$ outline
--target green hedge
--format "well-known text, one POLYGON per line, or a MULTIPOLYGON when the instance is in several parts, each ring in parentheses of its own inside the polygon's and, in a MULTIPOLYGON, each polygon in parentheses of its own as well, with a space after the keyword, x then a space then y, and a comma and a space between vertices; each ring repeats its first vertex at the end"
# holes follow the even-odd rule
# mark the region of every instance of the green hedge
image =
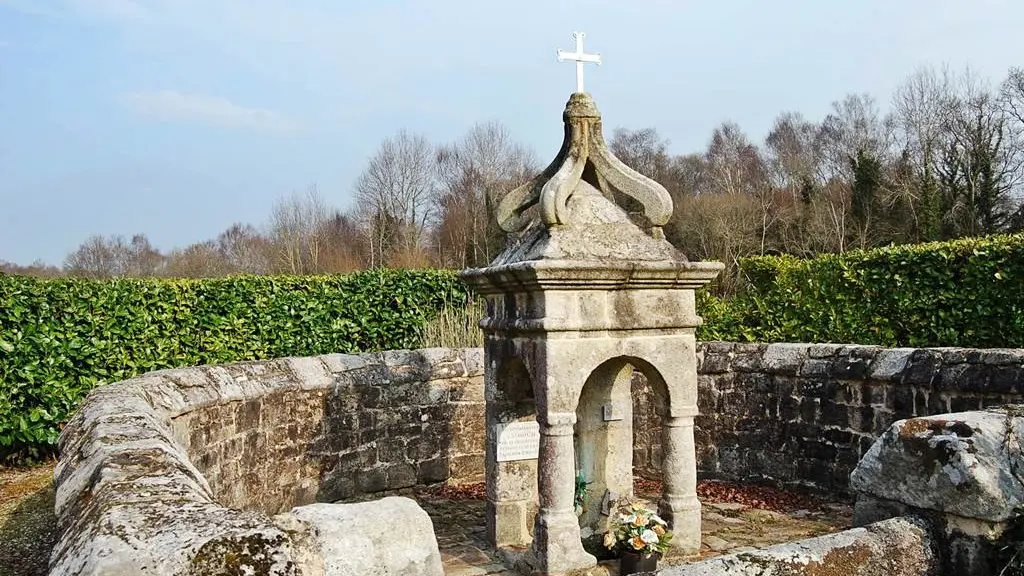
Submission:
MULTIPOLYGON (((342 276, 292 277, 239 277, 199 280, 47 280, 0 275, 0 460, 41 456, 51 451, 60 427, 87 392, 95 386, 162 368, 338 352, 352 352, 417 347, 423 324, 448 302, 465 302, 466 288, 452 271, 381 271, 377 270, 342 276)), ((850 252, 807 260, 786 256, 742 259, 741 268, 751 285, 745 293, 723 301, 701 291, 697 308, 706 321, 697 334, 702 340, 829 342, 908 346, 1024 347, 1024 234, 850 252)))
POLYGON ((755 257, 742 260, 739 266, 751 284, 745 293, 723 302, 706 295, 702 299, 702 313, 708 321, 699 334, 705 339, 771 342, 785 341, 850 343, 921 347, 931 346, 998 347, 1024 347, 1024 233, 859 251, 804 260, 789 256, 755 257))
POLYGON ((277 277, 236 277, 198 280, 128 279, 97 281, 70 279, 46 280, 0 274, 0 461, 42 456, 52 449, 60 428, 89 390, 96 386, 162 368, 339 352, 355 352, 416 347, 422 324, 447 302, 465 301, 466 288, 452 271, 374 271, 341 276, 277 277))

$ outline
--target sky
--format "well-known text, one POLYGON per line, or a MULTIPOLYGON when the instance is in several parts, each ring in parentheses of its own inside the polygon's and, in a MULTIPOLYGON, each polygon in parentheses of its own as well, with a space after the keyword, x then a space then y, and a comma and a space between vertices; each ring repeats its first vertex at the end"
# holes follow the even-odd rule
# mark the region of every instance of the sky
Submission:
POLYGON ((275 200, 315 183, 331 205, 349 209, 353 182, 381 141, 406 128, 438 143, 456 140, 477 122, 500 121, 546 165, 561 145, 561 111, 576 82, 573 64, 556 62, 555 49, 572 49, 571 31, 586 32, 586 51, 601 53, 602 66, 587 65, 586 87, 599 104, 606 129, 656 127, 674 154, 701 151, 720 122, 735 121, 756 141, 764 137, 778 113, 792 109, 818 121, 846 94, 868 92, 886 109, 894 88, 921 66, 970 67, 997 83, 1011 66, 1024 66, 1024 3, 1019 0, 627 0, 517 0, 512 2, 429 0, 0 0, 0 261, 58 263, 90 235, 145 233, 162 251, 211 238, 235 222, 264 223, 275 200))

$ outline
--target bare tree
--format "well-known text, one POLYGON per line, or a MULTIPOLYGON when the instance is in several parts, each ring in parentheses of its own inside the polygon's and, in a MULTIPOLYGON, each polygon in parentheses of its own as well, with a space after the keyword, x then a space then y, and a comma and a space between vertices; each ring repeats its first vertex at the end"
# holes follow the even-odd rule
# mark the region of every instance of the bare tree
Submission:
POLYGON ((728 269, 716 280, 715 287, 723 293, 735 292, 740 283, 738 269, 739 258, 758 252, 759 234, 757 224, 760 208, 752 196, 745 194, 703 194, 698 196, 688 196, 680 199, 677 214, 669 224, 668 234, 679 239, 677 247, 689 257, 698 260, 717 260, 725 263, 728 269))
POLYGON ((61 272, 60 268, 46 263, 38 259, 27 265, 21 265, 11 262, 0 260, 0 275, 12 275, 27 276, 41 278, 52 278, 60 276, 61 272))
POLYGON ((953 88, 948 68, 938 72, 930 68, 923 68, 916 71, 894 94, 893 105, 897 139, 901 152, 895 164, 906 168, 895 172, 891 178, 895 200, 906 206, 912 228, 909 237, 916 240, 929 240, 938 238, 940 215, 939 193, 936 168, 945 137, 944 120, 953 101, 953 88))
POLYGON ((437 148, 436 167, 441 192, 438 197, 437 249, 440 263, 446 266, 460 267, 484 265, 496 256, 501 247, 501 234, 491 216, 492 208, 508 191, 526 179, 536 171, 536 162, 532 152, 514 141, 506 128, 498 122, 475 125, 459 142, 437 148))
POLYGON ((993 233, 1005 229, 1014 208, 1012 194, 1021 182, 1024 153, 1016 124, 1007 107, 989 86, 967 69, 958 79, 956 95, 946 109, 943 126, 946 139, 938 172, 942 186, 943 234, 950 237, 993 233))
POLYGON ((667 150, 670 141, 662 139, 655 128, 647 128, 639 130, 631 130, 624 128, 618 128, 614 130, 612 138, 609 143, 609 147, 613 154, 629 166, 642 174, 663 184, 667 178, 671 160, 667 150))
POLYGON ((1015 119, 1018 124, 1024 125, 1024 68, 1014 67, 1009 70, 1007 77, 1002 83, 1000 93, 1001 98, 1006 107, 1007 113, 1015 119))
POLYGON ((412 254, 424 251, 426 232, 435 214, 437 189, 434 166, 435 156, 433 148, 425 137, 403 131, 383 142, 358 178, 355 187, 355 214, 366 231, 370 256, 369 266, 383 266, 397 254, 404 254, 403 258, 410 258, 412 254))
POLYGON ((235 223, 219 235, 215 241, 216 248, 225 265, 224 274, 267 274, 273 269, 274 257, 274 244, 253 226, 248 224, 235 223))
POLYGON ((160 274, 165 264, 165 256, 152 246, 145 234, 134 234, 124 249, 123 255, 124 261, 124 275, 132 277, 150 277, 160 274))
POLYGON ((115 235, 105 237, 98 235, 91 236, 73 252, 66 257, 64 264, 65 272, 71 275, 90 278, 129 277, 145 277, 159 274, 164 266, 165 257, 151 245, 145 234, 135 234, 129 242, 123 236, 115 235))
POLYGON ((165 272, 166 276, 174 278, 206 278, 222 276, 230 272, 229 265, 224 256, 218 249, 217 244, 213 241, 205 241, 174 250, 168 255, 167 266, 165 272))
POLYGON ((892 120, 882 115, 874 98, 867 94, 850 94, 841 101, 832 104, 833 111, 824 119, 819 135, 819 145, 823 156, 823 166, 826 178, 836 179, 851 185, 853 177, 853 162, 860 150, 876 158, 886 158, 890 147, 892 128, 892 120))
POLYGON ((778 215, 774 209, 776 197, 768 179, 767 166, 758 149, 748 138, 739 126, 732 122, 725 122, 714 130, 705 157, 707 168, 707 183, 714 193, 736 196, 745 195, 754 199, 759 209, 759 253, 765 253, 768 243, 768 237, 778 220, 778 215))
POLYGON ((724 194, 752 194, 766 183, 766 169, 759 151, 738 125, 733 122, 725 122, 714 130, 706 152, 704 156, 707 167, 705 182, 709 192, 724 194))
POLYGON ((818 147, 820 126, 807 120, 798 112, 787 112, 778 116, 765 141, 766 157, 771 183, 777 188, 788 191, 794 198, 799 198, 802 190, 808 187, 819 187, 824 183, 821 172, 822 154, 818 147))
POLYGON ((316 273, 320 271, 321 252, 325 249, 325 230, 331 211, 320 194, 317 186, 313 183, 302 193, 297 192, 288 197, 278 199, 273 206, 269 226, 269 236, 277 256, 277 269, 290 274, 316 273))
POLYGON ((322 254, 322 267, 325 272, 336 273, 346 272, 361 269, 366 252, 363 234, 355 218, 351 215, 339 212, 335 212, 328 220, 325 227, 326 250, 322 254))

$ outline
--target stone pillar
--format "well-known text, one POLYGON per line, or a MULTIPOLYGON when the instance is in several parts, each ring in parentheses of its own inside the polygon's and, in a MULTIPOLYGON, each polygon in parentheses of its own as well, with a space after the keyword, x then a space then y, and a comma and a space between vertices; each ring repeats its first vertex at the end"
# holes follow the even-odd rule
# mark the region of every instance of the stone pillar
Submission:
POLYGON ((596 558, 585 552, 582 545, 578 521, 574 511, 574 454, 573 435, 576 416, 572 413, 548 414, 546 423, 542 415, 538 415, 540 427, 539 489, 540 509, 536 520, 532 550, 534 570, 541 573, 562 573, 596 566, 596 558))
POLYGON ((497 462, 496 458, 497 430, 498 422, 489 420, 487 426, 486 476, 486 535, 489 542, 497 547, 527 547, 531 541, 530 529, 533 525, 536 512, 537 474, 537 460, 524 460, 504 462, 497 462))
POLYGON ((659 512, 669 524, 674 534, 671 545, 686 553, 697 553, 701 545, 701 506, 696 493, 697 480, 693 425, 693 415, 667 417, 663 425, 663 494, 659 506, 659 512))

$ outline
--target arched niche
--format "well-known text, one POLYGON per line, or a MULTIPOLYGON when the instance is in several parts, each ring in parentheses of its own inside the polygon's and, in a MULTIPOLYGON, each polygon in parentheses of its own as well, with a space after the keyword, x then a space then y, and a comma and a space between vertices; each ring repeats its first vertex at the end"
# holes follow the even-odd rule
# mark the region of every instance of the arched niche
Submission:
POLYGON ((633 497, 633 453, 635 428, 646 423, 634 421, 632 391, 634 370, 643 374, 651 389, 659 421, 653 424, 659 429, 669 410, 668 388, 660 372, 650 363, 640 358, 628 356, 621 356, 604 361, 591 372, 581 389, 576 409, 576 422, 574 432, 574 444, 577 474, 586 485, 579 521, 582 538, 605 532, 608 515, 617 499, 633 497))

